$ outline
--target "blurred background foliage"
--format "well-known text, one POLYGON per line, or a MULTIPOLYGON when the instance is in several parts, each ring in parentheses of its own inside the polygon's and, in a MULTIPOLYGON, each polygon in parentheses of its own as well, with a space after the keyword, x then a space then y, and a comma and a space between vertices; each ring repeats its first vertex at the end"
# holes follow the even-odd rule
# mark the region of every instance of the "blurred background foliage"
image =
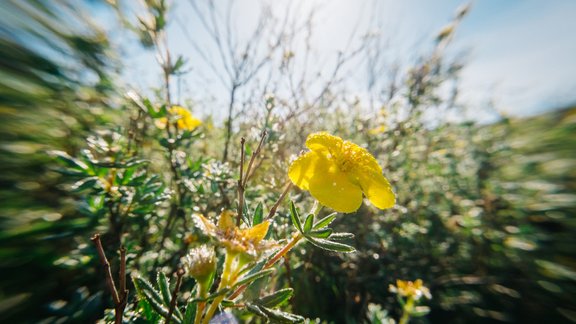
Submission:
MULTIPOLYGON (((157 99, 126 91, 118 82, 122 61, 103 30, 89 18, 85 4, 68 1, 5 1, 0 4, 0 112, 1 116, 0 193, 0 322, 92 322, 104 317, 111 303, 90 237, 95 231, 105 233, 103 239, 113 267, 117 267, 115 252, 121 242, 128 248, 128 268, 153 278, 159 268, 170 274, 193 242, 201 239, 188 217, 195 211, 213 217, 223 208, 234 208, 239 147, 231 143, 229 159, 221 159, 227 141, 238 143, 240 137, 248 137, 248 150, 254 150, 261 129, 269 133, 256 174, 246 193, 249 211, 261 202, 269 209, 282 190, 289 161, 302 149, 307 134, 321 129, 363 145, 377 157, 398 196, 397 206, 384 212, 365 204, 356 214, 338 216, 336 229, 355 233, 355 254, 334 254, 302 245, 295 249, 282 271, 281 279, 268 285, 295 288, 295 296, 286 307, 306 317, 334 323, 384 321, 386 316, 399 319, 401 309, 388 287, 398 279, 423 279, 432 292, 431 313, 417 322, 576 322, 576 287, 575 154, 576 108, 568 107, 530 118, 503 117, 493 124, 481 125, 469 120, 449 121, 442 116, 463 111, 455 92, 444 89, 456 86, 462 62, 443 53, 451 39, 451 31, 443 31, 434 42, 434 47, 403 74, 372 83, 374 96, 368 102, 351 96, 334 82, 310 98, 299 93, 297 87, 289 94, 266 90, 267 96, 245 99, 241 116, 226 120, 228 125, 218 125, 207 115, 202 131, 183 133, 174 147, 156 126, 151 111, 161 110, 157 99)), ((288 230, 288 210, 282 205, 273 225, 277 234, 288 230)), ((303 204, 313 204, 309 194, 293 191, 290 198, 303 204)), ((127 318, 136 322, 135 302, 128 305, 127 318)), ((135 27, 144 46, 152 46, 142 29, 135 27)), ((289 73, 290 56, 283 52, 284 73, 289 73)), ((157 26, 165 19, 161 11, 154 12, 157 26)), ((455 27, 465 14, 459 11, 453 21, 455 27)), ((191 283, 184 282, 182 291, 191 291, 191 283)), ((148 1, 151 8, 162 2, 148 1)))

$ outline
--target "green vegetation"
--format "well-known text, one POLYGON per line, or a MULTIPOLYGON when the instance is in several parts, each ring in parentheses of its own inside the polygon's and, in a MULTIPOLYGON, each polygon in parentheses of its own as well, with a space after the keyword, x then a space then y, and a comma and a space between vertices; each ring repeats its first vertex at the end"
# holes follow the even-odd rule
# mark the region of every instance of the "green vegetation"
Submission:
MULTIPOLYGON (((0 24, 0 115, 2 119, 0 151, 0 321, 26 323, 146 322, 207 323, 214 316, 233 316, 240 322, 300 322, 307 319, 338 323, 441 322, 576 322, 576 253, 576 187, 576 106, 530 118, 501 118, 495 123, 483 126, 469 121, 447 122, 446 113, 463 114, 455 91, 445 91, 456 82, 462 64, 444 54, 465 11, 457 12, 450 30, 442 30, 429 54, 424 55, 404 74, 371 83, 371 100, 350 99, 350 92, 335 81, 321 88, 315 96, 296 86, 286 93, 267 90, 256 100, 243 102, 248 108, 236 114, 233 94, 224 126, 205 116, 200 124, 189 112, 212 109, 176 103, 170 95, 170 80, 185 71, 185 58, 173 58, 164 43, 169 6, 163 1, 146 1, 146 19, 136 24, 117 6, 118 19, 141 40, 143 46, 158 53, 163 79, 151 95, 124 90, 118 83, 122 60, 112 49, 107 34, 87 17, 85 8, 72 2, 28 1, 3 2, 0 8, 13 16, 0 24), (294 158, 304 149, 307 136, 323 130, 366 148, 376 159, 396 194, 396 205, 382 211, 366 200, 358 210, 348 214, 334 213, 329 205, 323 208, 309 192, 290 184, 287 173, 294 158), (112 270, 101 264, 105 254, 112 270), (222 309, 233 315, 218 315, 222 309)), ((294 56, 283 52, 282 59, 286 76, 294 56)), ((249 77, 242 84, 232 83, 231 92, 252 84, 249 77)), ((356 53, 361 53, 374 43, 369 39, 356 53)))

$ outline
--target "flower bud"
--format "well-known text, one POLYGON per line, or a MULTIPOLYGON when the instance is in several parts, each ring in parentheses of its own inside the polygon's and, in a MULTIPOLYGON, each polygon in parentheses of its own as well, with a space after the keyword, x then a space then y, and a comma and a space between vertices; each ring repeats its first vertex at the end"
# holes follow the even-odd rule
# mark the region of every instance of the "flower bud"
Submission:
POLYGON ((184 263, 189 275, 191 276, 199 282, 204 282, 209 279, 216 269, 216 259, 214 250, 204 245, 191 249, 188 254, 185 258, 184 263))

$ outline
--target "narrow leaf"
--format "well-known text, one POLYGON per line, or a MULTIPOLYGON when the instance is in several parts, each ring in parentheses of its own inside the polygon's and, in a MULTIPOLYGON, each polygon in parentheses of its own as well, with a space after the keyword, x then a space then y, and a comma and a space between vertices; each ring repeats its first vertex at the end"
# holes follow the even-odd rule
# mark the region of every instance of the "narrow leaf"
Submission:
POLYGON ((344 244, 332 241, 326 239, 316 238, 310 236, 306 236, 306 239, 312 244, 318 247, 329 251, 338 252, 348 253, 355 252, 355 248, 351 246, 344 244))
POLYGON ((312 230, 309 234, 309 236, 316 238, 327 238, 332 234, 333 230, 330 228, 322 228, 324 229, 312 230))
POLYGON ((237 282, 234 286, 235 287, 250 283, 257 279, 264 277, 268 275, 275 270, 273 269, 265 269, 252 274, 247 275, 237 282))
POLYGON ((337 213, 333 213, 323 218, 314 224, 313 229, 320 229, 329 225, 333 222, 336 217, 337 213))
POLYGON ((305 319, 301 316, 289 313, 274 309, 272 309, 260 306, 259 309, 264 313, 270 318, 272 322, 287 323, 299 323, 304 322, 305 319))
POLYGON ((268 316, 263 312, 260 309, 257 305, 247 304, 246 306, 248 311, 249 311, 253 313, 266 319, 268 319, 268 316))
POLYGON ((308 233, 312 230, 314 219, 314 214, 309 214, 306 219, 305 221, 303 231, 304 229, 304 233, 308 233))
POLYGON ((163 299, 165 305, 170 305, 171 299, 171 295, 169 289, 170 285, 168 279, 163 272, 159 271, 157 275, 157 283, 163 299))
POLYGON ((341 232, 337 233, 333 233, 328 237, 332 240, 341 240, 352 239, 356 236, 352 233, 341 232))
POLYGON ((291 219, 293 224, 297 230, 301 233, 303 233, 302 225, 300 219, 300 217, 297 211, 293 202, 291 200, 290 205, 290 209, 291 219))
POLYGON ((254 212, 253 220, 252 222, 252 226, 260 224, 263 220, 263 207, 262 203, 259 203, 256 208, 254 212))
POLYGON ((257 300, 256 303, 262 306, 267 307, 274 307, 278 306, 282 304, 292 297, 293 293, 293 288, 286 288, 277 291, 273 293, 262 297, 257 300))
POLYGON ((183 320, 183 324, 193 324, 196 315, 197 307, 197 303, 192 301, 189 301, 186 307, 184 319, 183 320))

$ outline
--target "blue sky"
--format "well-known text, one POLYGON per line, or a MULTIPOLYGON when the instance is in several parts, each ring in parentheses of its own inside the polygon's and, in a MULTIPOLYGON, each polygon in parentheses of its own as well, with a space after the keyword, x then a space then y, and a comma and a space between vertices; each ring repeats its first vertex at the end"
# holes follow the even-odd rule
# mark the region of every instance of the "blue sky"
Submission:
MULTIPOLYGON (((521 116, 537 114, 543 111, 576 103, 576 20, 573 16, 576 11, 576 1, 570 0, 543 1, 539 0, 478 0, 473 3, 472 9, 457 31, 451 50, 453 55, 467 52, 466 66, 462 72, 461 83, 461 100, 474 110, 492 103, 500 111, 506 114, 521 116)), ((455 9, 468 2, 455 0, 383 0, 379 1, 361 0, 301 0, 302 15, 311 8, 317 6, 321 8, 315 21, 316 35, 314 42, 316 48, 314 52, 319 62, 333 58, 339 49, 346 49, 348 36, 358 23, 359 34, 377 27, 390 44, 386 55, 396 60, 407 63, 424 53, 432 46, 434 37, 439 30, 450 21, 455 9)), ((185 91, 193 96, 206 96, 202 100, 210 100, 215 105, 225 108, 225 90, 193 51, 188 40, 183 36, 181 25, 173 22, 168 28, 170 44, 176 54, 180 53, 189 58, 192 71, 183 81, 185 91)), ((144 90, 152 86, 158 86, 160 70, 155 68, 154 53, 141 50, 135 43, 124 47, 128 63, 124 74, 128 85, 144 90)), ((251 29, 256 19, 256 0, 237 0, 234 7, 235 30, 241 41, 245 31, 251 29)), ((188 1, 175 1, 172 17, 181 20, 188 30, 193 31, 198 43, 209 48, 209 40, 199 32, 200 28, 196 21, 190 18, 188 1)), ((353 84, 363 76, 354 75, 347 81, 353 84)), ((277 0, 277 8, 281 8, 288 2, 277 0)), ((473 114, 473 118, 484 118, 473 114)))

